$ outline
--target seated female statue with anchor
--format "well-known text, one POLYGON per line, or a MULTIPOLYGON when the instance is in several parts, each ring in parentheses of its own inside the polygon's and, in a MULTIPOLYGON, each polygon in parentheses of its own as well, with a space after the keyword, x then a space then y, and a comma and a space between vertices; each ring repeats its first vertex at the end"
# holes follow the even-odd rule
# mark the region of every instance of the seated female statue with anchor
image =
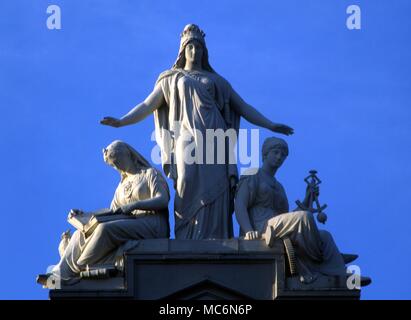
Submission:
MULTIPOLYGON (((264 141, 262 148, 263 166, 254 174, 245 174, 241 176, 237 189, 235 200, 235 213, 241 229, 241 234, 247 240, 265 238, 266 243, 271 247, 275 239, 283 239, 287 250, 295 250, 295 260, 290 273, 296 272, 303 283, 312 283, 319 275, 338 276, 347 276, 345 262, 330 233, 324 230, 319 230, 314 220, 312 206, 314 200, 319 205, 317 197, 319 193, 318 185, 314 184, 314 189, 308 185, 304 202, 298 202, 299 206, 295 211, 289 213, 289 203, 283 187, 275 178, 276 173, 288 155, 288 145, 283 139, 272 137, 264 141)), ((325 222, 326 216, 321 210, 321 205, 317 219, 321 222, 325 222)), ((371 280, 363 278, 361 283, 365 286, 371 280)), ((312 172, 312 179, 316 175, 312 172)))

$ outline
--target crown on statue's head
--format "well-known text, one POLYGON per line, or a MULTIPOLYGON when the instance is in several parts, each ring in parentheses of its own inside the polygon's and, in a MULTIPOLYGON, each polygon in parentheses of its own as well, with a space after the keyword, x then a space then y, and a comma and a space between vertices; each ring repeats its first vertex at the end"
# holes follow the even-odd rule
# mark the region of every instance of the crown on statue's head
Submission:
POLYGON ((197 25, 193 24, 190 24, 186 25, 182 33, 181 34, 181 44, 183 45, 187 44, 190 40, 197 40, 203 44, 205 43, 205 34, 197 25))

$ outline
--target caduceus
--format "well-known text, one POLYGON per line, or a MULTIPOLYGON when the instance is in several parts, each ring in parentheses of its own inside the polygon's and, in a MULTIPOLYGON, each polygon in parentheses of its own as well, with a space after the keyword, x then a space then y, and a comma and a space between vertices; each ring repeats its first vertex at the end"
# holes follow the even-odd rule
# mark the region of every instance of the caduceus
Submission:
POLYGON ((297 206, 302 210, 308 211, 312 213, 317 213, 317 221, 324 224, 327 220, 327 215, 323 211, 328 206, 325 204, 321 206, 318 198, 319 196, 319 186, 322 181, 318 178, 316 170, 310 170, 308 175, 304 180, 307 184, 307 188, 306 199, 302 202, 298 200, 296 202, 297 206), (314 209, 314 203, 316 207, 314 209))

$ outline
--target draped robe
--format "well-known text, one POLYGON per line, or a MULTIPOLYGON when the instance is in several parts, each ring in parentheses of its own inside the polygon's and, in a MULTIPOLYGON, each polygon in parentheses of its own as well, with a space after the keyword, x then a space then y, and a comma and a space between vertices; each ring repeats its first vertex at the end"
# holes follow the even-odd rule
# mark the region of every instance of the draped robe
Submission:
POLYGON ((156 139, 161 151, 163 169, 167 176, 173 179, 175 191, 174 207, 175 219, 175 235, 177 239, 221 239, 233 237, 232 217, 233 207, 233 193, 230 187, 230 177, 237 178, 237 165, 229 162, 229 153, 234 151, 226 145, 225 151, 225 160, 222 164, 214 160, 212 164, 206 161, 207 153, 214 151, 215 160, 218 154, 217 143, 211 147, 205 142, 208 129, 232 130, 237 138, 240 116, 230 107, 230 100, 232 89, 229 83, 216 73, 206 71, 196 72, 190 72, 180 69, 172 69, 162 73, 157 81, 156 85, 161 87, 166 103, 154 112, 156 139), (192 155, 189 146, 194 146, 196 151, 203 155, 202 160, 189 164, 186 160, 188 155, 192 155))

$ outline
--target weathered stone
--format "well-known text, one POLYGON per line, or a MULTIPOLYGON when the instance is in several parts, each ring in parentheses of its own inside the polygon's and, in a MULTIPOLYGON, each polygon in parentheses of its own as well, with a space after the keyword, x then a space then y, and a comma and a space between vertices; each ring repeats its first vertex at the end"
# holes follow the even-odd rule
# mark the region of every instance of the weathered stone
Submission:
POLYGON ((279 299, 311 299, 315 298, 340 299, 358 299, 360 295, 360 290, 348 290, 345 284, 345 278, 337 277, 323 277, 308 285, 302 284, 298 277, 291 278, 287 275, 286 260, 284 254, 284 249, 281 241, 276 241, 271 248, 266 246, 263 240, 201 240, 197 241, 173 240, 142 240, 140 245, 125 255, 125 269, 123 274, 114 278, 98 280, 83 280, 73 286, 64 286, 58 290, 50 290, 50 299, 86 299, 95 298, 152 300, 161 299, 260 299, 268 300, 279 299))

